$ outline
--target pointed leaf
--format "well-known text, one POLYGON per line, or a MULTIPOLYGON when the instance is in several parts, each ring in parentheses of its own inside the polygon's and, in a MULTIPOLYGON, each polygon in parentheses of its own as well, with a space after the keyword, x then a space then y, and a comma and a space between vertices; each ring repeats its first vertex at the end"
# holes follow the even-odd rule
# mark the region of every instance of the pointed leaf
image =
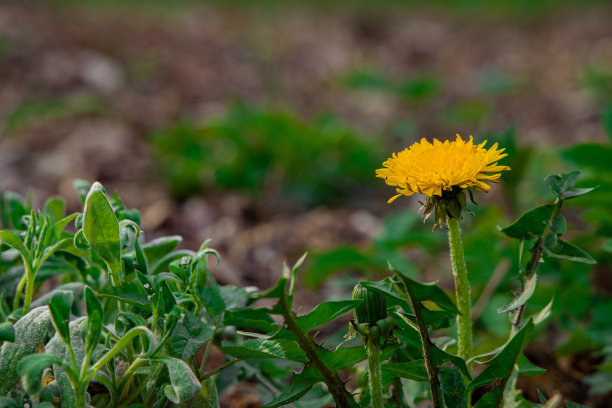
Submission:
POLYGON ((85 287, 84 293, 84 297, 87 314, 87 326, 86 345, 85 352, 89 357, 93 352, 98 343, 100 336, 102 332, 104 315, 101 303, 93 291, 90 287, 85 287))
POLYGON ((576 179, 581 172, 575 171, 567 174, 551 175, 544 180, 548 187, 555 196, 562 199, 565 192, 572 188, 575 183, 576 179))
MULTIPOLYGON (((121 269, 120 251, 121 251, 119 228, 119 223, 107 198, 104 189, 100 183, 96 182, 92 186, 87 196, 84 209, 83 232, 92 249, 105 261, 110 269, 114 279, 119 276, 121 269)), ((114 282, 114 284, 119 284, 119 282, 114 282)))
POLYGON ((19 252, 25 260, 29 262, 31 260, 29 251, 26 248, 21 239, 17 234, 12 231, 6 230, 2 230, 0 233, 0 244, 5 244, 10 246, 19 252))
POLYGON ((246 341, 240 345, 235 345, 229 342, 223 343, 221 350, 225 353, 241 359, 254 358, 277 358, 282 359, 286 357, 285 351, 278 341, 258 339, 245 340, 246 341))
POLYGON ((497 355, 486 363, 489 367, 482 372, 468 384, 466 391, 469 392, 481 386, 492 384, 499 384, 492 392, 497 396, 498 400, 502 400, 504 391, 503 387, 510 376, 517 362, 522 351, 533 333, 534 325, 530 319, 520 331, 515 334, 503 347, 497 355))
POLYGON ((555 206, 546 204, 528 211, 522 215, 513 223, 509 226, 500 230, 509 237, 520 239, 529 239, 535 236, 539 236, 543 234, 546 225, 554 210, 555 206))
POLYGON ((57 291, 51 298, 48 304, 52 319, 58 333, 63 340, 68 344, 70 341, 69 326, 70 312, 73 301, 73 293, 70 291, 57 291))
POLYGON ((298 318, 297 321, 299 327, 302 331, 306 332, 317 327, 321 326, 354 309, 361 301, 355 300, 344 300, 342 301, 332 301, 324 302, 315 307, 311 312, 298 318))
POLYGON ((535 290, 537 281, 537 274, 534 273, 532 276, 530 276, 526 282, 522 293, 517 297, 509 304, 505 306, 498 309, 499 314, 508 312, 517 309, 525 304, 532 296, 535 290))
POLYGON ((544 251, 548 256, 556 258, 562 259, 589 264, 593 264, 597 263, 596 260, 592 258, 590 254, 583 250, 565 241, 558 239, 555 246, 551 248, 552 247, 544 246, 544 251))

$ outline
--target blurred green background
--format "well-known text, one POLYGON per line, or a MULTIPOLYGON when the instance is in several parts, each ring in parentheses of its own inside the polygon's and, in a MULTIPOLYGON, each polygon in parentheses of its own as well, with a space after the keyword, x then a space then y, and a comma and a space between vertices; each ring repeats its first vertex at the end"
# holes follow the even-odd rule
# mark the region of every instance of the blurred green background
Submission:
POLYGON ((388 259, 424 280, 439 280, 445 288, 452 289, 444 234, 419 221, 416 198, 385 203, 394 192, 373 176, 386 157, 423 137, 454 138, 455 133, 500 143, 510 154, 504 163, 512 167, 490 194, 480 194, 476 217, 468 217, 463 225, 473 298, 476 305, 479 348, 503 343, 509 328, 507 317, 496 312, 519 288, 516 272, 517 245, 497 232, 528 208, 553 200, 542 180, 553 173, 581 170, 580 185, 600 188, 563 208, 570 223, 569 240, 588 250, 598 261, 596 266, 546 261, 530 309, 539 310, 555 297, 553 315, 528 350, 529 358, 550 371, 521 384, 530 398, 537 398, 537 388, 549 397, 559 390, 569 399, 603 407, 611 404, 612 325, 608 319, 612 306, 612 215, 612 5, 605 1, 500 1, 468 0, 421 2, 399 0, 373 3, 362 1, 227 1, 65 1, 5 1, 0 4, 0 189, 25 196, 32 187, 36 203, 51 195, 64 195, 75 210, 79 199, 72 189, 73 179, 100 180, 111 191, 117 189, 129 208, 140 208, 147 237, 181 233, 185 247, 194 248, 208 237, 224 258, 217 271, 220 282, 264 287, 275 281, 284 259, 293 260, 307 249, 311 255, 298 298, 305 310, 325 298, 347 296, 347 290, 362 277, 384 277, 388 259))

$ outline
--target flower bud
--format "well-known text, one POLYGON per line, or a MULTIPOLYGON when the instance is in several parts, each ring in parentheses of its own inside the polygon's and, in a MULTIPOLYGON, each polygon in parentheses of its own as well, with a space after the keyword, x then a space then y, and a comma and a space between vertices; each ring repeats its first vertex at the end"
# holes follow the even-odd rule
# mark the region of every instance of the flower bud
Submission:
POLYGON ((361 304, 355 307, 354 312, 355 319, 360 323, 368 323, 369 325, 373 325, 378 321, 385 318, 387 316, 386 303, 386 299, 384 295, 370 290, 359 284, 354 287, 352 295, 352 300, 362 300, 361 304))

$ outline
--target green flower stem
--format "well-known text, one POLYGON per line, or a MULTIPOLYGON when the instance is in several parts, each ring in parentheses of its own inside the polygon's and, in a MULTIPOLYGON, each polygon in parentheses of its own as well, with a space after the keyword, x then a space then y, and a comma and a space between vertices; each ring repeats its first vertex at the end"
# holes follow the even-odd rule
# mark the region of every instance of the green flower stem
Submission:
POLYGON ((470 291, 468 278, 465 264, 461 233, 458 220, 453 217, 449 217, 447 224, 452 268, 455 285, 457 306, 460 313, 458 317, 458 355, 466 361, 471 357, 472 351, 472 341, 471 312, 470 291))
POLYGON ((380 350, 377 344, 374 343, 371 338, 368 338, 366 346, 368 359, 369 385, 371 397, 372 408, 384 408, 382 394, 381 363, 380 362, 380 350))

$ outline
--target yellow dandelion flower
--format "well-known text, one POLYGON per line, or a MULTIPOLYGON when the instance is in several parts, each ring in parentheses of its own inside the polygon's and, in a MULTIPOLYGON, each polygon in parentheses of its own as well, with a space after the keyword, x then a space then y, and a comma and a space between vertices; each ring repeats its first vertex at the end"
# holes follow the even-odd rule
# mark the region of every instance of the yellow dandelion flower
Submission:
MULTIPOLYGON (((473 144, 472 136, 465 142, 458 134, 456 140, 441 142, 435 138, 431 144, 424 138, 403 151, 396 153, 383 163, 384 168, 376 170, 376 176, 385 180, 386 184, 396 187, 397 194, 390 199, 389 203, 403 195, 410 196, 416 193, 427 195, 427 201, 424 205, 424 212, 427 216, 434 207, 438 207, 440 199, 451 205, 448 215, 460 218, 461 209, 465 207, 465 196, 460 197, 464 190, 468 188, 486 192, 490 190, 489 182, 497 182, 501 175, 501 171, 509 170, 509 166, 499 165, 498 161, 508 155, 503 153, 504 149, 498 149, 497 143, 489 148, 485 148, 486 140, 478 145, 473 144), (458 200, 456 204, 449 203, 458 200), (455 208, 458 203, 459 209, 455 208)), ((447 214, 441 214, 440 218, 436 215, 436 225, 447 214)))

